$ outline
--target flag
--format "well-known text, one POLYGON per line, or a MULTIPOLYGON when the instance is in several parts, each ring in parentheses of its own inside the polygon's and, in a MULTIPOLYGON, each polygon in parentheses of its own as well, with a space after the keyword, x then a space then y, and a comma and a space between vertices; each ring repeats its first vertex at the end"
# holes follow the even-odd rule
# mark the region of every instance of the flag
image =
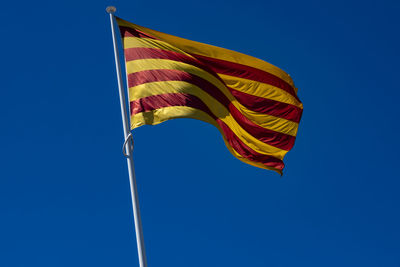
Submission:
POLYGON ((128 81, 131 123, 132 129, 145 125, 155 125, 170 119, 181 118, 192 118, 207 122, 215 126, 221 133, 227 147, 234 156, 246 163, 262 168, 273 170, 281 174, 284 167, 283 159, 286 153, 293 147, 302 113, 303 106, 297 95, 297 91, 290 76, 282 70, 262 60, 241 53, 218 47, 181 38, 137 25, 116 17, 123 41, 127 77, 128 81))

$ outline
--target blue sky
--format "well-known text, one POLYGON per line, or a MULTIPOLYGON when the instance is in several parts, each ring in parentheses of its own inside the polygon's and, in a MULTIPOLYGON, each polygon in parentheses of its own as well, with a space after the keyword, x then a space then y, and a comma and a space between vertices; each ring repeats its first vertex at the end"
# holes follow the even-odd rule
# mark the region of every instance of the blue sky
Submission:
POLYGON ((296 266, 400 266, 399 128, 399 111, 397 100, 399 96, 399 2, 395 1, 209 1, 70 1, 9 2, 4 6, 0 24, 2 60, 1 68, 2 82, 0 113, 1 122, 0 217, 0 266, 138 266, 126 164, 121 152, 123 139, 109 20, 105 7, 115 4, 119 16, 131 22, 183 37, 243 52, 268 61, 291 74, 304 104, 304 112, 295 147, 287 156, 284 176, 244 164, 229 154, 217 129, 200 121, 181 119, 135 130, 135 161, 145 239, 149 266, 233 267, 296 266))

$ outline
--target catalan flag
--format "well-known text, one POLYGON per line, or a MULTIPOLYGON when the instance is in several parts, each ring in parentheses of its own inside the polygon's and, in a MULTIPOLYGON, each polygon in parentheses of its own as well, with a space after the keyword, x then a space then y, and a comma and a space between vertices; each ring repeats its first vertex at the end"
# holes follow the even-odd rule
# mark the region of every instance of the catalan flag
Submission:
POLYGON ((214 46, 181 38, 130 23, 117 17, 117 22, 122 36, 128 81, 131 122, 132 129, 145 125, 155 125, 170 119, 181 118, 193 118, 213 124, 221 133, 228 148, 233 155, 244 162, 258 167, 273 170, 281 174, 284 167, 283 159, 286 153, 293 147, 302 113, 303 106, 297 95, 297 91, 290 76, 280 69, 262 60, 237 52, 214 46))

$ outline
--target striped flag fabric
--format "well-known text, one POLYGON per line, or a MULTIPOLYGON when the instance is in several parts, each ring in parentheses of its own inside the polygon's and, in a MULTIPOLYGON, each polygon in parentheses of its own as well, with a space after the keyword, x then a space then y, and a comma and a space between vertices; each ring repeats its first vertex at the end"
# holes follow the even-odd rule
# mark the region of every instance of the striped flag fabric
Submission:
POLYGON ((241 53, 218 47, 181 38, 137 25, 116 17, 123 41, 126 69, 128 82, 131 122, 132 129, 145 125, 155 125, 170 119, 181 118, 191 118, 201 120, 214 125, 221 133, 227 147, 233 155, 242 161, 257 167, 276 171, 281 174, 284 167, 283 157, 293 147, 302 113, 303 106, 297 95, 297 90, 290 76, 282 70, 262 60, 241 53))

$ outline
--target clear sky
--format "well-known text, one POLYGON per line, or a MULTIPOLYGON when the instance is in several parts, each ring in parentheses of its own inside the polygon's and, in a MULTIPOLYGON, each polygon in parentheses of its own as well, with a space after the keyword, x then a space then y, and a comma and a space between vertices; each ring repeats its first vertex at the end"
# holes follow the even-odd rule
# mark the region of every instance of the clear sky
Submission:
POLYGON ((135 147, 134 155, 149 266, 197 267, 370 266, 399 267, 400 261, 399 105, 399 17, 400 5, 398 1, 143 1, 10 1, 2 7, 0 31, 2 37, 0 109, 1 128, 0 151, 0 267, 138 266, 126 162, 121 151, 123 138, 109 20, 104 8, 115 4, 118 16, 134 23, 186 38, 235 50, 261 58, 287 71, 294 80, 304 105, 304 111, 295 147, 287 154, 285 173, 282 178, 274 172, 249 166, 234 158, 226 148, 218 130, 203 122, 185 119, 170 121, 157 126, 145 126, 134 131, 135 147))

